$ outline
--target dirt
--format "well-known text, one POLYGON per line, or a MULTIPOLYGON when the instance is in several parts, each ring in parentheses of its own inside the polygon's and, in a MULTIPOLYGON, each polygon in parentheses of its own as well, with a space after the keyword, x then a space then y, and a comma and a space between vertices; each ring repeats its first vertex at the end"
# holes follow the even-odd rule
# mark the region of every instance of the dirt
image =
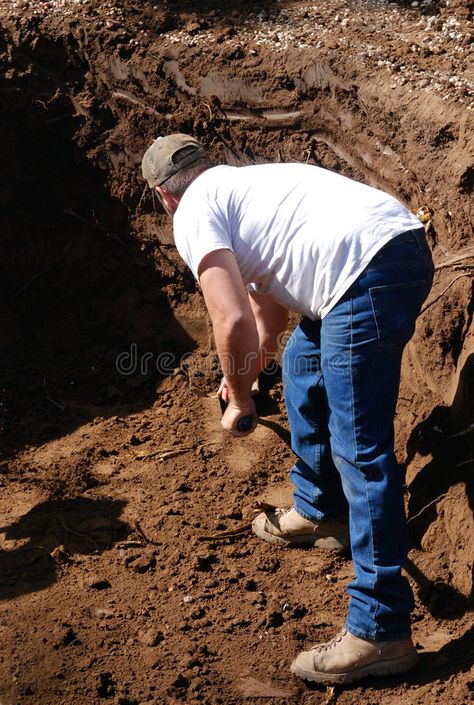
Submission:
POLYGON ((0 3, 0 200, 2 216, 0 291, 2 368, 0 495, 0 705, 190 703, 249 703, 262 699, 278 703, 461 704, 473 701, 472 661, 474 381, 472 193, 473 189, 474 117, 472 3, 464 0, 408 2, 325 0, 321 2, 119 2, 14 0, 0 3), (216 162, 309 161, 392 192, 423 218, 437 267, 435 284, 405 355, 396 425, 398 458, 406 475, 406 499, 412 542, 407 571, 415 591, 414 638, 421 655, 420 666, 401 678, 371 679, 349 688, 309 687, 290 676, 288 663, 301 648, 334 635, 343 623, 347 604, 345 588, 354 571, 349 557, 309 550, 281 550, 252 538, 248 527, 258 502, 289 503, 292 456, 278 370, 263 382, 258 401, 262 422, 249 440, 224 438, 215 392, 219 371, 205 310, 192 278, 169 243, 169 224, 140 177, 141 154, 155 136, 172 131, 192 132, 204 141, 216 162))

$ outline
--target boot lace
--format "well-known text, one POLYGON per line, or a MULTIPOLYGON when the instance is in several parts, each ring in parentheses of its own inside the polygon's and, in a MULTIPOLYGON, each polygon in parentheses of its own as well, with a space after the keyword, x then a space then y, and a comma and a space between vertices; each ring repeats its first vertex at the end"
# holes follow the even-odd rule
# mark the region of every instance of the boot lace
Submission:
POLYGON ((335 637, 328 642, 323 644, 317 644, 311 648, 311 651, 315 651, 319 653, 330 650, 338 645, 346 634, 347 631, 344 627, 335 637))
POLYGON ((282 507, 278 507, 274 509, 274 514, 280 518, 282 517, 291 511, 292 507, 286 508, 282 507))

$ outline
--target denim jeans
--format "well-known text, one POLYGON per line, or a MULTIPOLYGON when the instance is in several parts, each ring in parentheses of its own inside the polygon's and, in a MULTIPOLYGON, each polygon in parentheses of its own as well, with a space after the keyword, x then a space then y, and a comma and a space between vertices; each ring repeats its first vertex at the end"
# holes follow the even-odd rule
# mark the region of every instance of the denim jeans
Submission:
POLYGON ((322 320, 303 319, 288 341, 283 357, 283 378, 293 449, 298 459, 290 473, 295 486, 294 505, 299 514, 320 521, 348 513, 355 578, 347 588, 350 598, 346 628, 353 634, 362 638, 391 640, 407 638, 410 633, 410 613, 413 607, 413 597, 408 581, 400 574, 408 551, 407 531, 403 497, 403 477, 395 459, 393 425, 399 386, 402 351, 414 333, 415 321, 432 284, 433 266, 422 228, 402 234, 383 247, 347 292, 322 320))

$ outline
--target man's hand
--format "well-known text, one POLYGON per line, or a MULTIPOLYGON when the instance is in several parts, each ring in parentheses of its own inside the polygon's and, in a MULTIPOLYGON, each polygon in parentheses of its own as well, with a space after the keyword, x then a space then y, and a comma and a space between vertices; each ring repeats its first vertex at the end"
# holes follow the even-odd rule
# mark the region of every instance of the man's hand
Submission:
MULTIPOLYGON (((229 385, 225 377, 222 377, 219 387, 216 393, 216 396, 221 398, 226 404, 229 403, 230 397, 229 385)), ((256 379, 253 384, 251 390, 251 397, 255 397, 259 392, 259 381, 260 380, 256 379)))
POLYGON ((258 417, 257 416, 254 401, 250 398, 246 401, 242 401, 234 402, 230 400, 221 420, 221 424, 224 429, 236 437, 245 437, 254 431, 257 424, 258 417), (252 418, 252 427, 247 431, 239 431, 238 426, 239 420, 249 416, 252 418))
POLYGON ((250 297, 242 279, 234 253, 224 248, 212 252, 205 256, 199 265, 198 272, 202 291, 212 321, 215 341, 224 377, 219 388, 218 394, 228 406, 223 415, 221 422, 224 429, 236 437, 244 437, 253 431, 257 423, 257 417, 254 403, 251 397, 252 387, 261 369, 266 363, 267 354, 277 350, 277 335, 286 327, 287 311, 267 297, 256 294, 250 297), (250 417, 252 424, 248 431, 239 431, 238 424, 243 417, 250 417))

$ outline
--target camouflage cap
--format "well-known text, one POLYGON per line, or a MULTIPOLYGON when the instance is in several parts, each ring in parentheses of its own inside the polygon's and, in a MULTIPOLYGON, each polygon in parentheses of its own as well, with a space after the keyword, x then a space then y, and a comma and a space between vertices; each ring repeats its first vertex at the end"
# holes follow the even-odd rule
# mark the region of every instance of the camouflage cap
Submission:
POLYGON ((160 185, 183 168, 190 165, 199 159, 204 156, 204 149, 200 142, 193 137, 185 134, 178 133, 163 137, 158 137, 147 150, 144 155, 142 161, 142 173, 151 188, 160 185), (180 158, 180 154, 186 148, 185 155, 180 158), (192 152, 186 149, 191 147, 194 148, 192 152))

